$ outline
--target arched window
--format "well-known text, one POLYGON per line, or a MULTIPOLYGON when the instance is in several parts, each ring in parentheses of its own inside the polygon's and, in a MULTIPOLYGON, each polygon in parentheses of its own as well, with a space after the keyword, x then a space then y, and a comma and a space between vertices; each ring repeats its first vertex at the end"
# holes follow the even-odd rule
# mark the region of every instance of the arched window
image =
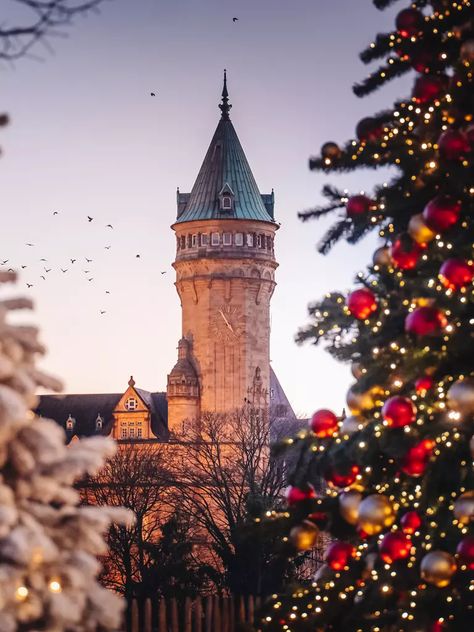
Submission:
POLYGON ((222 209, 225 210, 231 210, 232 208, 232 200, 231 196, 225 195, 222 198, 222 209))

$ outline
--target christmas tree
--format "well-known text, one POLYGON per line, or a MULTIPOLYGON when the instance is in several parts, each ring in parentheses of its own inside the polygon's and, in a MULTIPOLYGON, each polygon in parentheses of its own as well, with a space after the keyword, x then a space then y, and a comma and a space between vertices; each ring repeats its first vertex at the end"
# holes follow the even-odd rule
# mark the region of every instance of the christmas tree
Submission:
MULTIPOLYGON (((113 440, 102 438, 85 439, 66 447, 64 432, 55 422, 37 418, 31 411, 37 404, 36 387, 58 390, 60 384, 35 368, 35 357, 44 351, 34 327, 11 324, 10 312, 32 307, 29 299, 7 298, 0 301, 0 632, 30 631, 73 632, 117 629, 121 621, 122 605, 120 598, 99 585, 96 578, 99 568, 97 556, 105 551, 104 534, 112 520, 125 520, 128 516, 124 509, 78 506, 79 496, 73 485, 76 479, 101 467, 105 456, 114 452, 113 440)), ((0 271, 0 283, 14 281, 14 273, 0 271)))
MULTIPOLYGON (((262 619, 261 630, 408 631, 472 630, 474 625, 474 291, 473 287, 474 197, 474 4, 468 0, 417 0, 399 11, 392 33, 380 34, 360 55, 364 63, 382 59, 382 66, 353 89, 358 96, 367 95, 394 78, 413 72, 413 93, 387 110, 367 117, 357 123, 356 136, 342 147, 331 141, 322 146, 321 156, 310 161, 311 168, 327 173, 388 166, 395 168, 391 181, 374 186, 373 193, 350 195, 329 185, 323 189, 329 203, 302 214, 303 221, 335 212, 338 218, 319 246, 326 253, 341 237, 352 243, 376 229, 382 241, 366 271, 357 275, 356 286, 347 294, 335 291, 310 308, 311 324, 299 333, 298 340, 324 341, 337 360, 350 363, 355 382, 346 395, 350 416, 341 421, 330 410, 319 410, 311 417, 309 430, 288 441, 287 448, 296 451, 297 463, 289 483, 287 523, 288 546, 304 552, 314 546, 320 531, 328 532, 332 539, 313 584, 273 597, 262 619)), ((393 3, 389 0, 373 0, 380 10, 393 3)))

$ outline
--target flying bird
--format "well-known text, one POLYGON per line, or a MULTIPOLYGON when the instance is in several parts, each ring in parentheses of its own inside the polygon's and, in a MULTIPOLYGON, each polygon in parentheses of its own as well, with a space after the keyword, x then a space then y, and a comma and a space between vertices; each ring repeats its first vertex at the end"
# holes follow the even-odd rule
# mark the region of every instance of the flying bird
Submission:
POLYGON ((42 275, 41 274, 41 278, 44 280, 46 280, 46 277, 42 275))
POLYGON ((76 259, 70 259, 72 265, 73 264, 76 262, 76 259))
POLYGON ((43 262, 47 262, 47 259, 43 258, 41 258, 40 261, 43 262))
POLYGON ((136 258, 140 258, 140 254, 136 254, 136 258))
POLYGON ((44 268, 45 272, 48 273, 52 270, 50 269, 44 268))
POLYGON ((58 215, 59 212, 58 211, 54 211, 53 213, 53 217, 55 215, 58 215))
POLYGON ((113 229, 113 226, 111 224, 107 224, 106 227, 113 229))
POLYGON ((34 287, 33 286, 33 284, 30 284, 28 283, 26 284, 28 288, 34 287))
POLYGON ((104 247, 106 248, 104 249, 109 249, 112 247, 109 245, 104 247))
POLYGON ((64 269, 60 268, 62 270, 60 271, 64 273, 67 272, 68 269, 64 269))
POLYGON ((150 96, 155 97, 156 95, 153 91, 152 93, 151 91, 150 96))
POLYGON ((2 260, 1 265, 5 265, 9 260, 8 259, 3 261, 2 260))
POLYGON ((87 257, 85 258, 87 262, 91 262, 94 260, 90 259, 88 259, 87 257))
POLYGON ((167 271, 161 271, 161 273, 162 275, 167 273, 167 271))
POLYGON ((240 19, 237 17, 233 17, 233 21, 234 23, 238 21, 240 19))
POLYGON ((111 294, 109 293, 111 292, 106 290, 105 293, 107 294, 111 294))
POLYGON ((14 272, 14 269, 13 268, 9 268, 8 271, 9 272, 14 272))
POLYGON ((91 222, 92 222, 94 218, 90 216, 87 216, 88 221, 91 222))
POLYGON ((93 280, 93 278, 88 278, 88 280, 89 282, 93 280))
POLYGON ((104 314, 107 312, 104 310, 100 310, 100 314, 104 314))
POLYGON ((32 243, 26 243, 26 246, 32 247, 35 245, 32 243))
POLYGON ((24 269, 28 266, 25 265, 21 265, 21 268, 24 269))

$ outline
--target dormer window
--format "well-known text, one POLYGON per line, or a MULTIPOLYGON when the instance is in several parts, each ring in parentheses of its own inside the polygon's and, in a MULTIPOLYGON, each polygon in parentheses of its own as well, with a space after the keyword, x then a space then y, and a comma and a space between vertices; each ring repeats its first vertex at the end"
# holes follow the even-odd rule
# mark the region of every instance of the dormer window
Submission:
POLYGON ((74 429, 76 421, 74 417, 73 418, 71 414, 70 413, 66 421, 66 429, 67 431, 71 431, 74 429))
POLYGON ((133 411, 137 409, 138 403, 136 398, 130 397, 126 400, 125 404, 125 408, 129 411, 133 411))
POLYGON ((232 200, 231 196, 227 195, 224 195, 222 198, 222 210, 231 210, 232 208, 232 200))
POLYGON ((224 212, 229 212, 233 211, 234 207, 234 193, 229 185, 226 183, 220 192, 219 195, 220 210, 224 212))

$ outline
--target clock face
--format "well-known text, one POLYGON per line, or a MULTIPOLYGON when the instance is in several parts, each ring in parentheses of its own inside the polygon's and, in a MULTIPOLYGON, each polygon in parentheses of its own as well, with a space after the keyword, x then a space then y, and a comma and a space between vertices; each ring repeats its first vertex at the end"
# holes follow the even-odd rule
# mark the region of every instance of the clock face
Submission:
POLYGON ((218 339, 227 342, 234 342, 243 334, 245 327, 245 319, 242 313, 237 307, 230 305, 222 305, 215 310, 211 324, 211 333, 218 339))

